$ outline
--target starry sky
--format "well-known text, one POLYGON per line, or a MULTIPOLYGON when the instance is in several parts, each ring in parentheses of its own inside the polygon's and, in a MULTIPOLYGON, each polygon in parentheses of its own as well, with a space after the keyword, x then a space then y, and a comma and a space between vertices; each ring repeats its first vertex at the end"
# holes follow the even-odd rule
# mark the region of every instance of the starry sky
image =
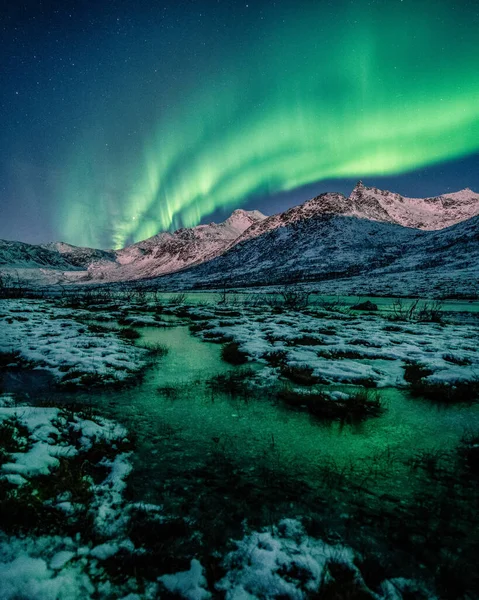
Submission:
POLYGON ((475 0, 276 0, 155 0, 104 0, 53 1, 3 2, 0 83, 0 238, 40 243, 56 240, 101 248, 120 247, 166 230, 226 218, 235 208, 258 209, 270 215, 327 190, 349 193, 357 180, 412 196, 428 196, 469 187, 479 192, 479 3, 475 0))

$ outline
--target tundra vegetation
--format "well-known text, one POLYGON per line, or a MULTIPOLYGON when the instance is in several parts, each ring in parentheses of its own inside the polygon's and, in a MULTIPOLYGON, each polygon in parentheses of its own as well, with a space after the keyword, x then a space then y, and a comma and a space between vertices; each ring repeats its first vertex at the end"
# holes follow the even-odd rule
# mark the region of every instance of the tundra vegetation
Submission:
POLYGON ((3 598, 38 597, 74 598, 237 597, 244 593, 254 598, 471 598, 479 595, 477 514, 479 463, 479 366, 477 305, 467 314, 451 312, 435 301, 395 299, 385 303, 358 298, 316 298, 303 288, 279 289, 273 294, 168 294, 139 288, 74 290, 52 297, 28 297, 10 282, 0 301, 0 582, 3 598))

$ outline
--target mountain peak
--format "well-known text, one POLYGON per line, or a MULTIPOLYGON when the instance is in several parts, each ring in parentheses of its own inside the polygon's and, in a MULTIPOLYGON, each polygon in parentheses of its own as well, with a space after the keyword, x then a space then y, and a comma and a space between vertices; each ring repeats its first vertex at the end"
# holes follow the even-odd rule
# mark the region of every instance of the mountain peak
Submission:
POLYGON ((370 219, 389 222, 408 227, 426 230, 435 230, 442 229, 479 214, 479 195, 468 188, 457 192, 449 192, 439 196, 424 198, 409 198, 396 193, 374 187, 368 187, 359 181, 349 197, 351 213, 370 219))
POLYGON ((226 219, 225 223, 227 221, 242 219, 240 220, 248 219, 252 222, 260 221, 267 217, 258 210, 247 211, 243 209, 237 209, 226 219))

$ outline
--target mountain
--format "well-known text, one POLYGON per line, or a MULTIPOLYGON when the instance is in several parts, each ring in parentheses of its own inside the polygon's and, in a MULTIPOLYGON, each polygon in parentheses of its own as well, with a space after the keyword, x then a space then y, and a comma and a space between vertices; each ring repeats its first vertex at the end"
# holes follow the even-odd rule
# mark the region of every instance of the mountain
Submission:
POLYGON ((0 240, 0 269, 9 268, 55 268, 62 269, 73 268, 71 264, 55 250, 48 247, 28 244, 26 243, 0 240))
POLYGON ((89 274, 93 279, 121 281, 133 280, 156 276, 177 271, 192 265, 214 258, 223 252, 247 229, 253 224, 267 218, 258 211, 247 211, 239 209, 234 211, 230 217, 220 224, 212 223, 191 228, 183 228, 172 233, 166 232, 158 234, 148 239, 116 251, 116 265, 112 265, 103 263, 90 265, 89 274))
MULTIPOLYGON (((373 283, 378 288, 401 293, 412 281, 417 283, 426 272, 435 281, 455 281, 468 275, 463 284, 470 288, 477 276, 477 227, 479 211, 479 195, 470 189, 426 199, 411 198, 358 183, 349 197, 336 193, 322 194, 282 213, 267 217, 257 211, 237 210, 223 222, 160 233, 148 239, 115 251, 76 247, 61 242, 37 246, 15 242, 0 242, 0 271, 6 274, 14 270, 16 278, 40 284, 65 283, 104 283, 146 280, 147 284, 191 288, 219 287, 224 284, 240 286, 309 282, 324 289, 363 287, 373 283)), ((424 289, 431 285, 423 276, 424 289)))
POLYGON ((45 244, 39 247, 59 254, 66 263, 74 267, 81 269, 87 269, 93 263, 98 263, 102 262, 106 264, 110 264, 116 262, 116 253, 113 251, 93 249, 86 247, 78 247, 62 242, 52 242, 54 243, 45 244))
POLYGON ((259 235, 242 240, 224 254, 201 265, 161 279, 158 283, 167 284, 171 282, 180 287, 222 287, 225 283, 229 286, 253 286, 265 284, 277 285, 296 282, 318 281, 325 278, 339 278, 389 265, 405 253, 415 240, 424 237, 425 232, 388 223, 384 223, 345 215, 323 214, 306 219, 301 219, 270 229, 259 235))
POLYGON ((400 225, 351 216, 326 214, 301 220, 265 232, 261 235, 241 241, 223 255, 193 268, 149 282, 153 286, 182 289, 236 287, 306 283, 323 293, 350 294, 432 295, 458 293, 464 294, 479 293, 479 216, 444 229, 435 231, 414 229, 400 225))
POLYGON ((265 219, 249 227, 235 243, 241 242, 263 234, 279 227, 283 227, 307 219, 321 217, 325 215, 342 215, 396 224, 417 229, 432 230, 441 229, 470 218, 479 214, 479 195, 468 188, 461 191, 432 198, 409 198, 373 187, 366 187, 360 180, 348 198, 339 193, 324 193, 284 212, 265 219))
POLYGON ((58 242, 42 245, 32 245, 21 242, 0 241, 0 271, 7 273, 14 271, 16 277, 36 283, 70 283, 94 281, 125 281, 157 276, 166 273, 170 273, 215 257, 220 254, 251 225, 265 218, 259 211, 247 211, 239 209, 234 211, 230 217, 223 222, 180 229, 173 233, 165 232, 119 250, 101 250, 73 246, 62 242, 58 242))
POLYGON ((358 216, 375 220, 394 223, 409 227, 427 230, 439 230, 479 215, 479 195, 468 188, 456 192, 428 198, 408 198, 396 193, 380 190, 374 187, 366 187, 360 180, 349 197, 351 208, 358 216))

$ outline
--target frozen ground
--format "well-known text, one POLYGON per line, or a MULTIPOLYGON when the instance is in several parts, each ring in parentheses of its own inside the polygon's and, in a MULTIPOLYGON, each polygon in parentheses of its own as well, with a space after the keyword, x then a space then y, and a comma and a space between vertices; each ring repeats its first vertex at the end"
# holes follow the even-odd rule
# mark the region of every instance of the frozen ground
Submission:
MULTIPOLYGON (((134 442, 122 426, 99 416, 48 406, 28 406, 13 396, 4 394, 0 401, 0 595, 2 599, 60 600, 100 598, 138 600, 176 595, 193 599, 224 597, 228 599, 338 597, 370 599, 435 598, 418 583, 398 576, 394 566, 386 574, 378 567, 372 584, 371 569, 378 557, 366 555, 325 525, 326 534, 314 532, 293 513, 269 523, 267 528, 243 526, 244 536, 218 547, 203 546, 199 522, 171 515, 165 507, 130 501, 127 481, 134 465, 134 442), (175 536, 167 531, 177 531, 189 541, 178 554, 175 536)), ((448 385, 477 380, 479 361, 475 345, 479 332, 476 324, 389 319, 385 314, 352 312, 340 306, 287 310, 280 306, 229 305, 187 306, 179 296, 168 303, 138 297, 136 301, 124 298, 108 303, 65 305, 43 301, 11 300, 0 303, 1 350, 8 369, 43 368, 60 380, 67 374, 99 373, 109 381, 134 381, 151 358, 148 352, 118 336, 118 330, 125 325, 167 327, 171 318, 207 342, 237 343, 237 350, 255 365, 254 379, 266 388, 273 388, 290 373, 307 369, 316 386, 333 389, 348 384, 387 387, 409 386, 403 375, 410 361, 431 372, 423 379, 448 385)), ((373 523, 392 525, 376 508, 371 509, 373 523)), ((417 538, 431 533, 420 531, 420 505, 411 529, 418 528, 417 538)), ((233 473, 223 497, 232 494, 239 477, 233 473)), ((431 470, 438 461, 433 456, 420 463, 431 470)), ((396 514, 400 522, 409 512, 400 504, 396 514)), ((454 480, 462 498, 464 489, 454 480)), ((356 527, 347 515, 340 517, 356 527)), ((412 571, 422 572, 420 563, 412 571)), ((425 585, 432 590, 430 577, 425 585)))
POLYGON ((271 381, 278 379, 286 366, 296 369, 309 368, 317 383, 365 384, 370 387, 392 387, 405 386, 404 373, 407 364, 418 363, 431 372, 425 379, 432 383, 454 384, 463 381, 471 381, 479 378, 479 354, 475 340, 479 339, 479 326, 470 324, 425 322, 413 320, 397 320, 372 313, 367 314, 336 309, 329 310, 285 311, 253 307, 224 314, 204 307, 190 308, 190 313, 197 322, 196 334, 209 341, 233 341, 252 360, 266 365, 259 377, 271 381))
POLYGON ((3 445, 0 463, 0 482, 3 530, 0 534, 0 594, 2 599, 61 600, 104 598, 154 599, 165 590, 191 600, 208 599, 223 591, 229 599, 281 597, 298 599, 305 598, 321 589, 330 594, 339 589, 360 593, 363 598, 399 598, 422 590, 418 583, 401 579, 384 580, 375 593, 368 588, 357 565, 359 554, 339 543, 329 544, 308 536, 298 520, 286 519, 265 531, 247 531, 244 538, 231 544, 230 550, 224 550, 221 560, 223 576, 217 581, 207 581, 204 568, 196 557, 191 558, 190 569, 173 573, 156 571, 153 577, 142 570, 143 562, 148 562, 149 546, 132 542, 130 537, 140 510, 153 524, 169 520, 160 507, 128 503, 124 497, 126 481, 131 469, 128 434, 122 426, 98 417, 88 417, 58 409, 17 405, 12 397, 5 395, 0 398, 0 429, 3 445), (137 565, 139 575, 120 576, 125 560, 137 565))
POLYGON ((110 331, 102 327, 93 328, 79 319, 87 320, 91 313, 84 310, 64 308, 48 302, 24 300, 0 300, 0 355, 3 363, 14 368, 19 366, 45 370, 51 373, 59 383, 72 385, 79 384, 110 384, 134 379, 147 363, 147 352, 119 338, 114 330, 110 331))

